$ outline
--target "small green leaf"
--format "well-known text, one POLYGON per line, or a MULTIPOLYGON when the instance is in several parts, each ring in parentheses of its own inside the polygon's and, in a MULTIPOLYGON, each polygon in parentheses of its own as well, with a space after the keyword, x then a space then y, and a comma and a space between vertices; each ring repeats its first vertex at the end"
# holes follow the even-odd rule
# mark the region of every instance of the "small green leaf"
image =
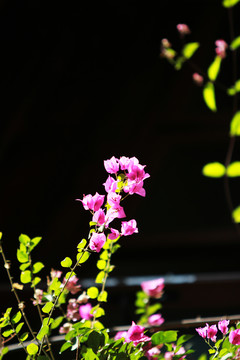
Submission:
POLYGON ((95 282, 100 284, 103 283, 103 282, 105 276, 105 272, 104 271, 100 271, 97 276, 95 282))
POLYGON ((24 263, 20 265, 19 269, 22 271, 26 270, 30 265, 30 263, 28 262, 26 263, 24 263))
POLYGON ((181 336, 180 336, 178 340, 177 341, 177 346, 178 346, 186 342, 192 338, 194 336, 192 335, 185 334, 181 336))
POLYGON ((107 298, 108 294, 107 291, 104 291, 100 293, 97 300, 100 302, 107 302, 107 298))
POLYGON ((15 330, 16 330, 16 333, 19 333, 22 328, 24 324, 24 322, 22 322, 18 324, 15 330))
POLYGON ((93 309, 89 312, 95 315, 95 318, 98 318, 105 315, 105 310, 102 308, 98 306, 94 308, 91 308, 93 309))
POLYGON ((80 243, 79 243, 77 247, 79 250, 77 251, 82 251, 82 249, 86 246, 87 242, 87 240, 86 239, 82 239, 80 243))
POLYGON ((238 161, 232 163, 227 167, 226 172, 227 176, 230 177, 239 177, 240 175, 240 162, 238 161))
POLYGON ((27 338, 28 338, 29 334, 30 333, 26 332, 22 334, 19 338, 23 343, 27 338))
POLYGON ((182 55, 186 58, 188 59, 191 58, 196 51, 199 47, 200 46, 198 42, 191 42, 193 43, 189 43, 184 46, 182 50, 182 55))
POLYGON ((77 260, 79 264, 83 263, 87 261, 90 255, 90 253, 86 251, 82 254, 83 253, 78 253, 77 256, 77 260))
POLYGON ((36 262, 33 266, 33 273, 35 274, 42 270, 44 268, 44 264, 41 262, 36 262))
POLYGON ((31 282, 31 274, 30 270, 25 270, 27 271, 22 271, 20 277, 21 282, 25 284, 31 282))
POLYGON ((28 260, 28 254, 25 252, 19 249, 17 249, 17 258, 20 263, 24 263, 28 262, 29 258, 28 260))
POLYGON ((240 0, 223 0, 222 5, 227 8, 232 7, 237 4, 240 0))
POLYGON ((240 206, 238 206, 232 213, 232 217, 235 223, 240 223, 240 206))
POLYGON ((99 292, 98 288, 94 287, 91 287, 87 289, 87 295, 92 299, 94 299, 98 297, 99 292))
POLYGON ((19 237, 19 241, 23 244, 25 245, 29 245, 31 240, 27 235, 23 234, 22 233, 19 237))
POLYGON ((53 329, 58 328, 61 323, 62 322, 64 318, 63 316, 60 316, 55 319, 53 321, 51 325, 51 329, 53 329))
POLYGON ((22 316, 21 311, 18 311, 11 319, 12 324, 16 324, 21 320, 22 316))
POLYGON ((220 70, 221 62, 222 60, 220 56, 216 56, 214 60, 210 66, 209 65, 208 72, 208 76, 211 81, 215 81, 217 77, 220 70))
POLYGON ((72 263, 72 260, 68 257, 67 257, 62 261, 61 262, 61 266, 64 267, 71 267, 72 263))
POLYGON ((203 89, 203 97, 206 104, 209 109, 215 112, 216 111, 217 111, 215 96, 215 89, 213 83, 210 82, 206 83, 206 84, 203 89))
POLYGON ((67 342, 64 343, 61 347, 59 354, 60 354, 69 348, 72 347, 72 343, 67 341, 67 342))
POLYGON ((236 50, 240 45, 240 36, 237 37, 231 42, 230 47, 231 50, 236 50))
POLYGON ((49 313, 54 305, 53 304, 51 301, 49 302, 48 302, 43 306, 42 311, 45 313, 49 313))
POLYGON ((151 338, 154 345, 158 345, 166 343, 170 343, 176 341, 177 339, 177 331, 174 331, 171 330, 167 331, 161 331, 156 333, 152 335, 152 338, 151 338))
POLYGON ((37 285, 41 280, 41 278, 40 277, 36 277, 32 280, 32 284, 31 287, 33 287, 37 285))
POLYGON ((1 349, 1 354, 2 356, 7 354, 9 350, 9 348, 7 347, 5 347, 1 349))
POLYGON ((38 345, 34 344, 36 343, 32 343, 27 346, 27 351, 29 355, 33 355, 37 354, 38 350, 38 345))
POLYGON ((105 250, 101 253, 100 258, 103 260, 108 260, 108 256, 109 258, 108 253, 108 252, 109 251, 105 250))
POLYGON ((65 279, 69 279, 71 277, 76 275, 76 273, 71 271, 69 272, 67 272, 65 276, 65 279))
POLYGON ((41 341, 43 338, 43 337, 47 335, 49 331, 49 326, 45 325, 46 326, 42 326, 38 334, 37 335, 37 339, 41 341))
POLYGON ((30 245, 30 250, 33 250, 38 244, 42 239, 42 237, 36 237, 32 239, 31 238, 30 245))
POLYGON ((90 221, 89 224, 90 227, 95 226, 97 223, 93 221, 90 221))
POLYGON ((14 334, 14 330, 12 329, 8 330, 7 330, 2 333, 3 338, 4 337, 9 337, 13 332, 14 334))
POLYGON ((60 289, 62 282, 61 284, 61 280, 60 282, 56 276, 49 287, 49 290, 53 291, 57 291, 60 289))
POLYGON ((223 177, 225 174, 225 166, 222 164, 218 162, 214 162, 205 165, 202 170, 203 175, 208 177, 217 178, 223 177))
POLYGON ((104 260, 98 260, 97 264, 97 268, 100 270, 101 270, 105 269, 106 265, 106 261, 104 260))
POLYGON ((230 135, 233 136, 240 136, 240 111, 237 111, 234 115, 231 121, 230 126, 230 135))

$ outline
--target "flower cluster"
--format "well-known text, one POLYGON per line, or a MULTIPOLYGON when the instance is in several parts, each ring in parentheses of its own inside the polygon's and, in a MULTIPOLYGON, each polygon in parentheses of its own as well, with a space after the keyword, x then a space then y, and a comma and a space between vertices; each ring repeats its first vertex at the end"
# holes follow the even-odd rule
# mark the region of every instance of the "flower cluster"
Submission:
POLYGON ((89 248, 93 251, 100 252, 106 241, 106 231, 108 231, 108 239, 112 240, 116 240, 121 236, 128 236, 138 232, 137 224, 135 219, 121 222, 121 229, 120 231, 110 226, 110 224, 114 219, 119 218, 121 219, 126 217, 125 211, 120 204, 123 199, 122 192, 126 193, 126 196, 136 194, 145 197, 146 192, 143 186, 144 184, 144 180, 151 176, 144 171, 145 165, 141 165, 136 157, 131 158, 123 156, 118 159, 113 156, 109 159, 104 161, 104 166, 108 174, 110 174, 103 185, 107 194, 106 198, 105 209, 103 207, 105 199, 105 195, 101 195, 97 193, 94 195, 89 194, 83 196, 83 199, 75 199, 81 202, 85 210, 89 210, 92 214, 92 222, 95 226, 95 229, 93 229, 89 243, 89 248))
POLYGON ((205 339, 209 339, 214 342, 216 342, 217 336, 216 337, 218 330, 219 329, 223 335, 226 335, 228 331, 229 320, 222 320, 218 322, 218 329, 217 327, 216 325, 211 325, 210 327, 208 323, 206 323, 206 326, 202 328, 201 327, 197 328, 196 329, 199 335, 205 339))

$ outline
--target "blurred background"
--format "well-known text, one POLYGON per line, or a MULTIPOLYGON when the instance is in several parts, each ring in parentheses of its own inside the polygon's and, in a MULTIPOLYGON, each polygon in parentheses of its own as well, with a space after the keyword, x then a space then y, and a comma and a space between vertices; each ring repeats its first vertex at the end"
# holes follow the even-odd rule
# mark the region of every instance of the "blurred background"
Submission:
MULTIPOLYGON (((128 219, 136 218, 140 233, 121 240, 122 248, 112 257, 116 268, 112 274, 119 280, 127 277, 164 276, 169 280, 169 288, 166 284, 166 309, 169 305, 168 318, 197 315, 206 300, 205 289, 211 289, 214 300, 203 312, 236 313, 238 306, 237 298, 240 242, 225 199, 223 179, 215 180, 203 177, 200 171, 206 163, 214 161, 224 162, 229 143, 229 124, 232 117, 232 100, 220 91, 216 93, 218 112, 213 114, 203 103, 201 88, 193 84, 192 77, 193 69, 186 63, 181 71, 176 71, 160 55, 161 38, 168 38, 175 49, 180 50, 181 44, 176 28, 177 23, 187 23, 192 31, 186 41, 199 41, 201 46, 191 61, 206 70, 215 57, 215 40, 221 38, 230 43, 228 12, 218 0, 190 0, 163 2, 116 1, 65 3, 2 0, 0 6, 0 38, 2 63, 0 81, 1 108, 0 133, 0 221, 6 255, 12 262, 13 274, 17 274, 16 253, 19 234, 24 233, 31 237, 42 236, 42 240, 35 254, 37 260, 44 260, 47 274, 51 266, 59 270, 61 260, 66 256, 74 257, 77 243, 88 234, 88 223, 92 218, 75 199, 87 194, 104 193, 103 184, 107 177, 102 161, 114 156, 136 156, 151 176, 145 181, 146 199, 137 195, 127 198, 125 209, 128 219), (197 280, 202 273, 209 284, 199 290, 178 285, 188 283, 188 279, 176 276, 194 274, 197 280), (224 305, 215 306, 220 291, 223 300, 224 286, 228 289, 224 305), (177 302, 185 306, 185 310, 178 310, 177 302), (195 302, 197 309, 187 312, 195 302)), ((232 85, 231 51, 223 62, 220 80, 228 87, 232 85)), ((79 273, 80 281, 95 276, 97 271, 94 258, 79 273)), ((233 179, 230 184, 234 207, 240 205, 239 180, 233 179)), ((240 160, 238 142, 233 153, 233 160, 240 160)), ((3 289, 8 280, 2 269, 1 276, 3 289)), ((235 20, 239 15, 239 5, 234 10, 235 20)), ((120 296, 122 289, 117 292, 116 299, 120 296)), ((141 282, 135 278, 135 285, 141 282)), ((117 319, 124 322, 129 319, 117 319)))

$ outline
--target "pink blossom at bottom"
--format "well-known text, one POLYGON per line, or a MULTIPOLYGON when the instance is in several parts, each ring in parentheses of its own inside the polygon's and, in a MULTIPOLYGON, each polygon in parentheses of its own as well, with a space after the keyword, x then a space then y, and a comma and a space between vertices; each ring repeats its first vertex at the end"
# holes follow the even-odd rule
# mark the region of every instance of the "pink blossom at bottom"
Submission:
POLYGON ((150 316, 149 315, 148 321, 149 325, 154 326, 159 326, 164 323, 164 319, 161 314, 154 314, 150 316))
POLYGON ((67 307, 67 315, 66 315, 68 319, 74 321, 78 321, 80 319, 79 310, 79 304, 78 304, 76 299, 69 299, 67 307))
POLYGON ((116 333, 114 337, 115 340, 118 340, 124 338, 125 339, 127 335, 127 331, 120 331, 116 333))
POLYGON ((92 233, 92 235, 90 239, 89 246, 91 250, 98 252, 101 250, 106 241, 106 237, 104 233, 92 233))
POLYGON ((64 284, 67 282, 66 286, 66 289, 70 292, 72 293, 70 294, 75 294, 81 290, 81 285, 77 285, 77 283, 79 279, 74 275, 75 276, 73 276, 67 281, 65 278, 63 282, 64 284))
POLYGON ((152 348, 146 351, 144 355, 149 359, 147 360, 152 360, 157 357, 160 353, 160 349, 157 347, 152 347, 152 348))
POLYGON ((240 345, 240 329, 235 329, 237 330, 232 330, 229 335, 229 342, 234 345, 240 345))
POLYGON ((145 335, 144 334, 145 329, 143 326, 137 325, 133 322, 132 321, 132 325, 127 332, 125 339, 125 342, 130 342, 132 341, 135 347, 138 343, 142 342, 146 342, 151 340, 151 338, 145 335))
POLYGON ((79 314, 81 318, 86 320, 90 320, 93 316, 90 312, 92 308, 91 304, 89 303, 88 303, 84 305, 80 305, 79 308, 79 314))

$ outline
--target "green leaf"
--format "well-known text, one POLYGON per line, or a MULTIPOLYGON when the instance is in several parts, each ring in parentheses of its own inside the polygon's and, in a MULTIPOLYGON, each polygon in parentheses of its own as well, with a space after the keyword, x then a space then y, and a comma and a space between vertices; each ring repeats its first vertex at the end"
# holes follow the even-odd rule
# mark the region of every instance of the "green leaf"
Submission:
POLYGON ((18 311, 11 319, 12 324, 16 324, 21 320, 22 316, 21 311, 18 311))
POLYGON ((106 261, 104 260, 98 260, 97 264, 97 268, 100 270, 101 270, 105 269, 106 265, 106 261))
POLYGON ((238 206, 232 213, 232 217, 235 223, 240 223, 240 206, 238 206))
POLYGON ((79 264, 83 263, 87 261, 90 255, 90 253, 86 251, 82 254, 82 253, 77 254, 77 260, 79 264))
POLYGON ((22 328, 24 324, 24 322, 22 322, 18 324, 15 330, 17 334, 18 333, 19 333, 22 328))
POLYGON ((153 314, 157 312, 157 310, 158 310, 162 307, 160 303, 156 303, 147 307, 147 313, 148 317, 153 314))
POLYGON ((192 335, 185 334, 181 336, 180 336, 178 340, 177 341, 177 346, 178 346, 186 342, 192 338, 194 336, 192 335))
POLYGON ((232 7, 237 4, 240 0, 223 0, 222 5, 227 8, 232 7))
POLYGON ((227 167, 226 172, 227 176, 230 177, 239 177, 240 175, 240 162, 238 161, 232 163, 227 167))
POLYGON ((32 239, 31 238, 30 245, 30 250, 33 250, 38 244, 42 239, 42 237, 36 237, 32 239))
POLYGON ((42 326, 38 334, 37 335, 37 339, 41 341, 43 338, 43 337, 47 335, 49 331, 49 326, 45 325, 46 326, 42 326))
POLYGON ((90 312, 90 313, 95 315, 95 318, 98 318, 105 315, 105 312, 103 308, 99 307, 99 305, 98 305, 94 307, 93 307, 90 312))
POLYGON ((225 174, 225 172, 226 170, 224 165, 218 162, 214 162, 205 165, 202 170, 203 175, 208 177, 217 178, 223 177, 225 174))
POLYGON ((88 347, 92 349, 96 354, 97 352, 97 351, 101 343, 102 337, 103 336, 99 333, 95 331, 93 331, 89 334, 87 342, 88 347))
POLYGON ((97 300, 100 302, 107 302, 107 298, 108 294, 107 291, 104 291, 100 293, 97 300))
POLYGON ((25 252, 19 249, 17 249, 17 258, 20 263, 24 263, 28 262, 29 259, 28 256, 27 252, 25 252))
POLYGON ((170 330, 168 331, 161 331, 156 333, 152 335, 152 338, 151 338, 154 345, 158 345, 166 343, 170 343, 176 341, 177 339, 177 331, 170 330))
POLYGON ((10 329, 5 331, 2 333, 3 338, 4 337, 9 337, 13 332, 14 334, 14 330, 12 329, 10 329))
POLYGON ((64 343, 61 347, 59 354, 60 354, 65 351, 72 346, 72 343, 67 341, 67 342, 64 343))
POLYGON ((49 313, 54 305, 53 304, 51 301, 49 302, 48 302, 43 306, 42 311, 45 313, 49 313))
POLYGON ((21 282, 25 284, 31 282, 31 274, 30 270, 25 270, 27 271, 22 271, 20 277, 21 282))
POLYGON ((97 360, 99 359, 97 355, 95 354, 91 348, 87 348, 87 350, 84 354, 84 360, 97 360))
POLYGON ((100 271, 97 276, 95 280, 95 283, 99 283, 99 284, 103 283, 104 278, 105 276, 105 272, 104 271, 100 271))
POLYGON ((63 316, 60 316, 55 319, 53 321, 51 325, 51 329, 53 329, 58 328, 61 323, 62 322, 64 318, 63 316))
POLYGON ((33 266, 33 273, 35 274, 42 270, 44 268, 44 264, 41 262, 36 262, 33 266))
POLYGON ((23 343, 27 338, 28 338, 29 334, 30 333, 26 332, 22 334, 19 338, 23 343))
POLYGON ((28 263, 22 263, 24 264, 20 265, 19 269, 22 271, 26 270, 30 265, 30 262, 26 262, 28 263))
POLYGON ((61 286, 61 281, 59 281, 57 277, 55 278, 54 279, 49 287, 49 290, 52 291, 58 292, 61 286))
POLYGON ((240 136, 240 111, 237 111, 234 115, 231 121, 230 126, 230 135, 233 136, 240 136))
POLYGON ((37 285, 41 280, 41 278, 40 277, 36 277, 32 280, 32 284, 31 287, 33 287, 37 285))
POLYGON ((9 350, 9 348, 7 347, 5 347, 1 349, 1 354, 2 356, 7 354, 9 350))
POLYGON ((105 250, 100 254, 100 258, 103 260, 108 260, 108 259, 109 255, 108 257, 108 252, 109 251, 105 250))
POLYGON ((201 354, 198 358, 198 360, 207 360, 207 354, 201 354))
POLYGON ((76 273, 71 271, 69 272, 67 272, 65 276, 65 279, 69 279, 71 277, 76 275, 76 273))
POLYGON ((87 242, 87 240, 86 239, 82 239, 80 243, 79 243, 77 247, 78 249, 78 251, 82 251, 82 249, 86 246, 87 242))
POLYGON ((215 81, 217 77, 220 70, 221 62, 222 60, 220 56, 216 56, 214 60, 210 66, 209 65, 208 72, 208 76, 211 81, 215 81))
POLYGON ((23 244, 25 245, 29 245, 31 240, 27 235, 23 234, 22 233, 19 237, 19 241, 23 244))
POLYGON ((196 51, 199 47, 200 46, 198 42, 191 42, 193 43, 188 43, 183 47, 182 51, 182 55, 186 58, 188 59, 191 58, 196 51))
POLYGON ((29 355, 33 355, 37 354, 38 350, 38 345, 34 344, 36 343, 32 343, 27 346, 27 351, 29 355))
POLYGON ((215 112, 216 111, 217 111, 216 105, 215 94, 215 89, 213 83, 210 82, 206 83, 206 84, 203 89, 203 96, 205 103, 209 109, 215 112))
POLYGON ((98 297, 99 291, 97 287, 91 287, 87 289, 87 295, 92 299, 94 299, 98 297))
POLYGON ((231 50, 236 50, 240 45, 240 36, 237 37, 231 42, 230 47, 231 50))
POLYGON ((72 260, 68 257, 67 257, 62 261, 61 262, 61 266, 64 267, 71 267, 72 263, 72 260))

